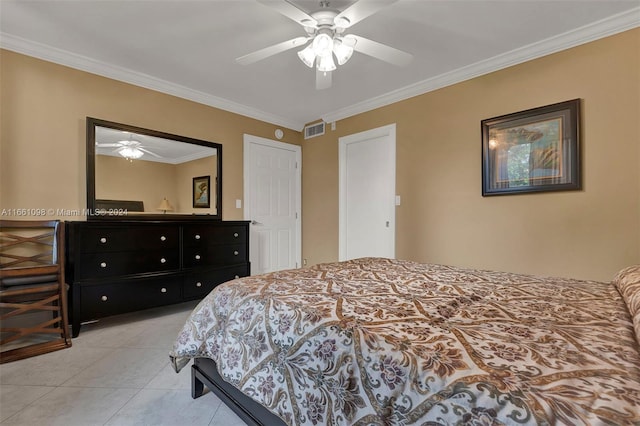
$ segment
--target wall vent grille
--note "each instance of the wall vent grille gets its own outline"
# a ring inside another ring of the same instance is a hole
[[[313,124],[309,125],[304,128],[304,139],[307,139],[319,136],[324,134],[325,132],[325,123],[323,122]]]

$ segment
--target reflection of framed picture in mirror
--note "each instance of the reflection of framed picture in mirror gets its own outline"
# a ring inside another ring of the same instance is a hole
[[[579,126],[579,99],[568,101],[488,119],[482,121],[482,196],[516,193],[580,189]]]
[[[210,208],[210,176],[203,176],[199,177],[193,177],[193,208]]]

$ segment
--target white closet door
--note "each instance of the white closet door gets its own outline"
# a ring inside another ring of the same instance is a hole
[[[340,195],[340,235],[339,260],[345,260],[369,256],[395,258],[395,124],[375,129],[344,137],[339,139]]]

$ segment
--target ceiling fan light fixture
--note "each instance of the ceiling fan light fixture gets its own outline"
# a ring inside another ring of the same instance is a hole
[[[353,53],[354,49],[348,46],[344,43],[338,40],[334,44],[333,53],[335,54],[337,61],[339,65],[343,65],[349,60]]]
[[[317,70],[323,72],[327,72],[332,71],[336,69],[336,66],[333,60],[332,54],[330,52],[328,55],[320,56],[318,61]]]
[[[128,160],[138,159],[144,155],[143,151],[142,151],[136,147],[125,146],[121,148],[116,151],[123,157]]]
[[[309,44],[297,53],[301,61],[310,68],[316,68],[316,89],[324,89],[331,86],[331,72],[337,68],[336,63],[341,66],[348,62],[355,51],[359,52],[394,65],[405,66],[411,61],[412,55],[381,43],[353,34],[347,34],[347,30],[356,24],[384,7],[396,2],[398,0],[381,1],[375,0],[352,0],[338,3],[351,3],[343,10],[338,10],[330,6],[330,0],[320,0],[320,8],[309,13],[297,4],[303,1],[283,0],[258,0],[259,2],[271,7],[281,14],[301,25],[307,37],[299,37],[269,46],[237,58],[237,62],[244,65],[253,63],[287,50],[300,47],[304,44]]]
[[[314,50],[312,44],[310,44],[302,50],[298,52],[298,55],[302,62],[307,66],[311,68],[313,67],[316,55]]]
[[[313,50],[317,56],[323,57],[330,56],[334,46],[334,42],[332,37],[328,34],[323,32],[317,35],[314,39],[312,43]]]

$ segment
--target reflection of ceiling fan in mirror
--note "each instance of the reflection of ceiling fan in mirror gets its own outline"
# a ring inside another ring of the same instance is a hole
[[[237,58],[236,61],[242,64],[250,64],[293,48],[307,46],[298,52],[299,58],[310,68],[316,67],[316,89],[324,89],[331,86],[331,72],[336,69],[334,55],[339,65],[345,64],[355,51],[371,56],[394,65],[403,66],[408,64],[412,59],[412,55],[402,51],[354,34],[345,34],[346,30],[358,22],[398,0],[360,0],[341,12],[329,7],[329,0],[320,0],[320,9],[309,14],[288,1],[284,0],[256,0],[273,9],[303,26],[307,36],[299,37],[270,46]]]
[[[113,143],[96,143],[96,147],[103,148],[114,148],[114,152],[120,155],[129,161],[141,158],[145,153],[158,158],[164,158],[159,155],[145,148],[142,143],[134,139],[131,134],[128,140],[123,140]]]

